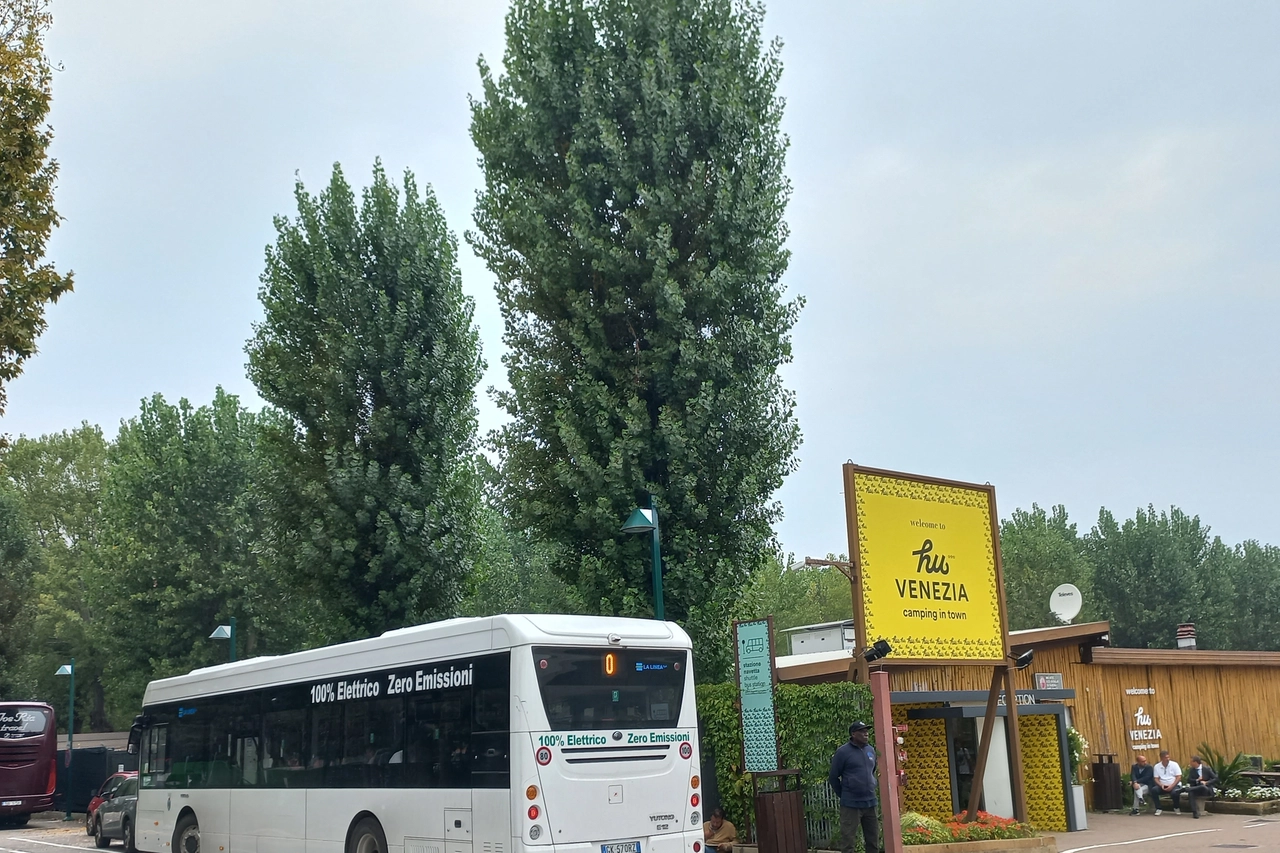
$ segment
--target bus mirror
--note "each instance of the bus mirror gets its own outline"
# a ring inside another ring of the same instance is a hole
[[[137,721],[130,729],[127,747],[128,754],[137,754],[141,738],[142,726]]]

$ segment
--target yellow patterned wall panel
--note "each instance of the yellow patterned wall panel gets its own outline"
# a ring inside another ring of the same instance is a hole
[[[896,726],[906,724],[910,726],[904,737],[904,746],[908,759],[905,768],[908,780],[904,793],[905,810],[916,812],[945,821],[952,816],[952,795],[946,733],[946,721],[942,719],[907,720],[907,714],[910,709],[933,707],[942,707],[941,703],[893,705],[893,721]]]
[[[1029,822],[1042,831],[1068,831],[1064,791],[1057,715],[1043,714],[1018,717]]]

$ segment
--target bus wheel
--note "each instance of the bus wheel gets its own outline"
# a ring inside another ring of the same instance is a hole
[[[125,853],[136,853],[136,849],[134,845],[133,828],[130,821],[127,818],[122,821],[122,845]]]
[[[351,833],[346,853],[387,853],[387,844],[384,832],[378,821],[370,816],[358,822]]]
[[[107,848],[110,844],[110,838],[103,834],[101,819],[99,818],[95,820],[94,831],[94,838],[95,846],[99,848]]]
[[[179,820],[175,830],[174,853],[200,853],[200,831],[197,819],[193,814],[188,814]]]

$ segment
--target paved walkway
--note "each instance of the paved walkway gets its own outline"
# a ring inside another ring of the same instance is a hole
[[[1207,813],[1200,820],[1192,819],[1189,814],[1175,815],[1168,811],[1158,817],[1148,814],[1133,816],[1126,814],[1092,813],[1088,815],[1089,830],[1069,833],[1054,833],[1059,853],[1075,853],[1095,850],[1119,853],[1139,853],[1143,851],[1158,851],[1162,853],[1189,853],[1195,851],[1239,850],[1280,851],[1280,816],[1251,817]]]

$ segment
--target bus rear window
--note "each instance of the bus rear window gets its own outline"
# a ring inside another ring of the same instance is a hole
[[[45,731],[47,724],[47,713],[39,708],[29,708],[13,709],[0,709],[0,738],[23,738],[38,735]]]
[[[688,652],[681,650],[605,649],[534,647],[533,658],[543,704],[551,727],[555,729],[600,729],[634,727],[675,728],[678,722],[684,690]]]

